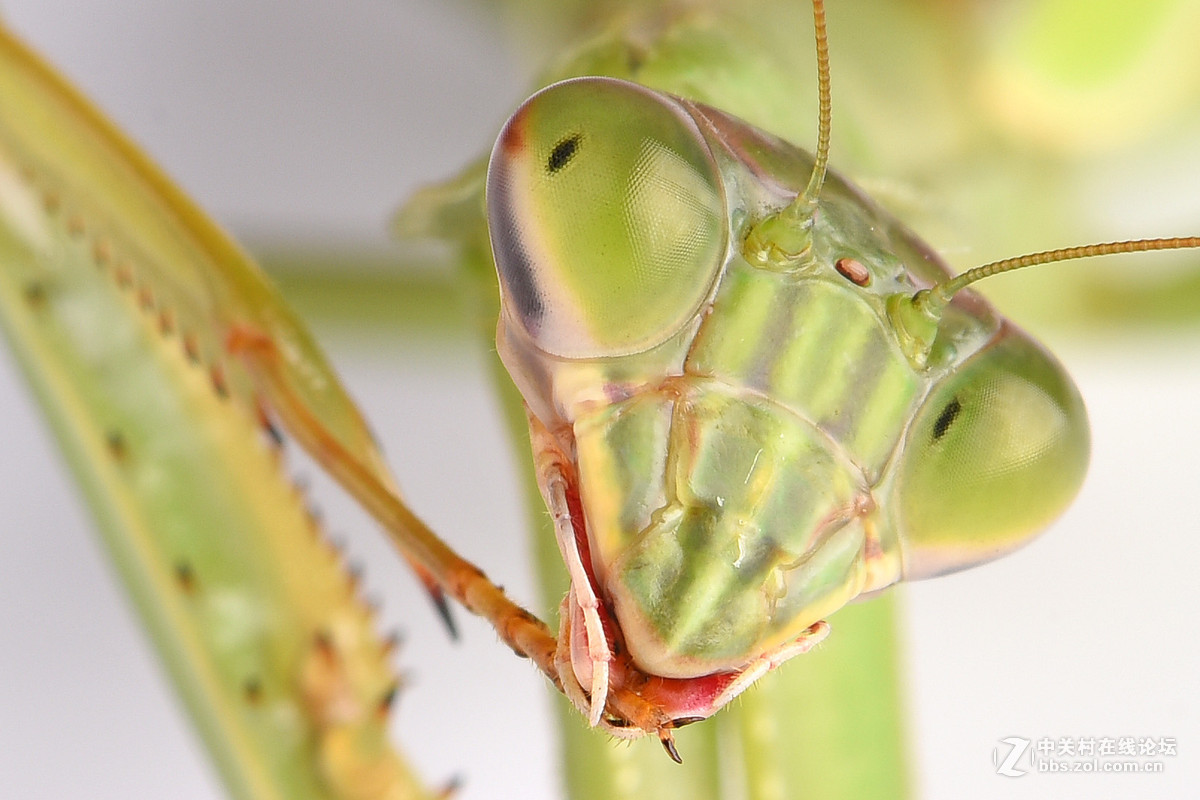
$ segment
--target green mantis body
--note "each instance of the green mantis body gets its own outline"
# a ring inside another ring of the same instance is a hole
[[[1002,629],[1005,627],[1005,622],[999,622],[996,626],[997,628]],[[1001,733],[996,731],[996,735],[991,738],[998,738]],[[493,572],[498,574],[500,569],[493,568]],[[988,743],[990,746],[991,741],[989,738]],[[1086,388],[1085,393],[1086,395]]]

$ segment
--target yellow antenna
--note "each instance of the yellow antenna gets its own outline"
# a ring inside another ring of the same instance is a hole
[[[956,293],[967,286],[985,278],[1026,267],[1098,256],[1167,250],[1196,248],[1200,246],[1200,237],[1176,237],[1120,241],[1057,249],[1004,259],[973,268],[953,278],[921,291],[913,298],[914,303],[926,303],[930,308],[940,312]]]
[[[895,295],[889,298],[889,312],[900,334],[902,347],[915,363],[924,364],[937,333],[943,312],[955,294],[970,285],[985,278],[1027,267],[1090,257],[1155,251],[1200,248],[1200,237],[1174,237],[1110,242],[1050,250],[1004,259],[979,266],[911,295]]]
[[[806,188],[786,207],[766,217],[751,228],[744,246],[744,254],[751,262],[763,265],[792,263],[802,256],[811,248],[811,229],[819,197],[826,175],[829,155],[832,109],[826,14],[823,0],[812,0],[816,45],[819,109],[818,120],[818,136],[813,168]]]
[[[804,218],[810,219],[815,211],[820,192],[822,188],[827,170],[830,142],[832,108],[831,107],[831,85],[826,18],[823,0],[814,0],[813,5],[817,61],[819,111],[818,120],[818,137],[813,170],[805,190],[787,210],[801,205],[802,199],[805,211]]]

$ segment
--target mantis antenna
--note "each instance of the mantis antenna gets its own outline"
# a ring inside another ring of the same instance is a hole
[[[981,265],[911,295],[895,295],[889,301],[889,311],[901,334],[901,342],[910,358],[920,364],[924,363],[935,338],[943,312],[955,294],[968,286],[985,278],[1027,267],[1090,257],[1155,251],[1200,248],[1200,237],[1171,237],[1120,241],[1054,249],[1000,260]]]
[[[818,117],[818,137],[813,170],[805,190],[783,213],[791,213],[793,217],[810,221],[814,213],[827,170],[830,142],[831,120],[831,85],[826,18],[823,0],[814,0],[813,5],[817,63],[819,112]]]
[[[753,226],[746,239],[744,253],[749,261],[762,265],[788,264],[801,258],[811,247],[811,228],[821,190],[826,176],[830,143],[832,104],[826,17],[823,0],[812,0],[816,45],[819,111],[818,116],[818,136],[813,168],[806,188],[786,207],[768,216]]]
[[[912,299],[915,304],[926,303],[935,313],[939,313],[957,292],[969,285],[985,278],[1026,267],[1096,256],[1178,249],[1184,249],[1200,247],[1200,237],[1174,237],[1120,241],[1057,249],[1004,259],[973,268],[953,278],[921,291]]]

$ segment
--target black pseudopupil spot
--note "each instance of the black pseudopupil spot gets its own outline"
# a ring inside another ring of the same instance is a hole
[[[933,437],[934,441],[940,440],[945,434],[951,425],[955,420],[961,411],[961,405],[958,399],[954,398],[945,407],[937,419],[933,428]]]
[[[564,168],[572,159],[578,151],[581,138],[580,134],[572,134],[557,143],[550,154],[547,161],[547,169],[552,175]]]

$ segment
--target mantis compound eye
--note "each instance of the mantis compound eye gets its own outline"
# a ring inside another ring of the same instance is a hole
[[[728,219],[718,166],[694,120],[671,98],[625,81],[584,77],[550,86],[526,101],[507,122],[492,153],[487,182],[488,218],[505,315],[544,352],[566,358],[593,358],[640,353],[668,339],[692,319],[706,299],[726,257]]]
[[[906,579],[930,577],[987,562],[1022,545],[1062,513],[1078,491],[1086,470],[1090,446],[1087,416],[1079,392],[1061,366],[1046,351],[1020,331],[1007,324],[991,342],[933,389],[910,427],[896,479],[895,492],[899,507],[899,533]]]

